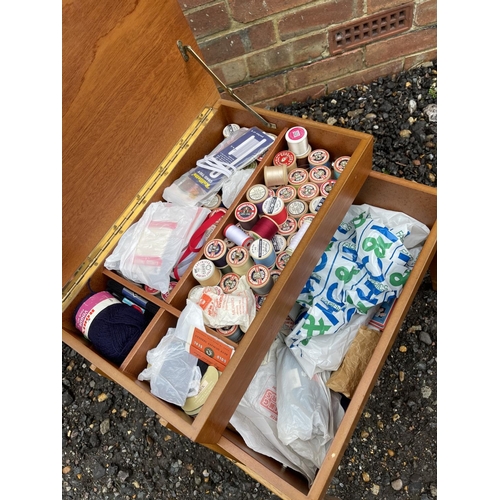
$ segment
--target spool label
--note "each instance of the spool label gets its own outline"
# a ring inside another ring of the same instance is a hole
[[[205,250],[205,255],[210,259],[216,259],[223,256],[226,250],[226,247],[223,241],[218,239],[214,239],[207,243]]]
[[[247,260],[248,256],[248,254],[245,248],[243,247],[233,247],[230,251],[227,257],[228,263],[232,265],[238,265],[243,263]]]
[[[301,198],[309,200],[315,197],[316,197],[319,192],[319,189],[317,185],[312,183],[306,183],[299,187],[299,191],[298,193]]]
[[[243,203],[238,206],[235,211],[235,216],[239,221],[244,222],[251,221],[257,214],[257,209],[254,204],[249,202],[250,203]]]
[[[220,286],[224,292],[225,293],[231,293],[237,288],[239,281],[239,277],[240,276],[235,273],[228,273],[222,277],[220,284]]]
[[[318,149],[311,152],[308,157],[309,162],[314,165],[324,165],[328,162],[329,158],[329,154],[326,150],[320,149]]]
[[[263,211],[268,215],[274,215],[278,214],[282,211],[284,207],[284,203],[282,199],[278,197],[274,196],[274,197],[267,198],[264,202],[263,207]]]
[[[115,298],[112,294],[106,291],[102,291],[93,295],[82,304],[76,315],[75,320],[76,327],[81,331],[84,336],[88,339],[88,333],[92,322],[98,314],[112,304],[120,304],[119,300]]]
[[[255,185],[248,190],[248,196],[251,202],[259,202],[268,197],[268,189],[266,186],[260,185]]]
[[[281,186],[277,191],[277,196],[282,199],[286,203],[290,201],[295,198],[295,193],[296,195],[295,189],[291,186]]]
[[[306,210],[306,203],[301,200],[294,200],[288,204],[287,209],[289,214],[294,217],[300,216],[304,214]]]
[[[201,280],[203,281],[211,277],[214,271],[214,263],[206,259],[202,259],[196,263],[193,269],[193,275],[197,280]]]
[[[262,265],[257,265],[252,267],[249,271],[247,275],[249,284],[258,287],[260,287],[266,284],[269,280],[269,272],[268,268]]]
[[[295,185],[300,184],[306,182],[307,178],[308,178],[308,174],[306,170],[299,168],[298,168],[291,171],[288,177],[290,183]]]
[[[291,166],[296,161],[295,154],[291,151],[287,150],[283,150],[285,151],[278,152],[275,156],[273,160],[274,165],[279,166],[283,166],[283,165],[287,167]]]
[[[305,129],[302,127],[297,126],[290,129],[287,133],[287,140],[295,141],[299,141],[306,137],[307,134]]]

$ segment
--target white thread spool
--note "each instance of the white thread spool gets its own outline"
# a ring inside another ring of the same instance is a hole
[[[300,156],[304,155],[308,151],[309,145],[307,135],[307,130],[303,127],[299,126],[295,126],[288,130],[285,135],[285,138],[288,145],[288,149],[292,151],[295,155]]]
[[[229,224],[229,225],[225,227],[223,233],[225,237],[232,241],[238,246],[240,246],[248,248],[253,241],[253,238],[247,234],[247,233],[237,226],[233,224]]]
[[[293,253],[300,242],[311,223],[311,221],[309,220],[305,220],[298,232],[293,235],[290,237],[288,245],[285,251],[289,254],[291,255]]]

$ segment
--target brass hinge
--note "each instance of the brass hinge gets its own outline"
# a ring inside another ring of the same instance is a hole
[[[191,46],[182,44],[182,41],[178,40],[177,45],[181,54],[183,58],[186,62],[189,60],[188,51],[201,65],[224,90],[236,101],[244,107],[255,116],[269,128],[276,129],[277,125],[269,122],[246,103],[234,93],[234,91],[223,82],[220,79],[206,64],[200,57],[192,48]]]
[[[197,117],[189,127],[178,142],[167,155],[121,215],[79,267],[71,279],[62,289],[62,311],[66,308],[85,285],[97,268],[107,257],[109,252],[135,220],[137,215],[152,198],[157,191],[158,187],[162,184],[174,168],[214,114],[214,108],[206,107]]]

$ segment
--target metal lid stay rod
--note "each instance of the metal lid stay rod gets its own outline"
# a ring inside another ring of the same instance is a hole
[[[232,98],[248,110],[268,127],[272,129],[276,129],[277,125],[269,122],[248,105],[243,101],[236,95],[234,94],[233,90],[221,81],[219,77],[215,74],[189,45],[184,45],[180,40],[176,42],[178,47],[182,55],[183,59],[187,62],[189,60],[188,51],[202,66]]]

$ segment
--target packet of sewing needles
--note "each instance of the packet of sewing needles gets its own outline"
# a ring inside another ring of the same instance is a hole
[[[183,206],[199,206],[206,200],[219,191],[223,183],[235,172],[247,166],[268,149],[275,139],[255,126],[249,129],[241,129],[230,137],[230,141],[222,148],[216,147],[213,152],[196,162],[196,166],[183,175],[164,190],[163,197],[166,201]]]

